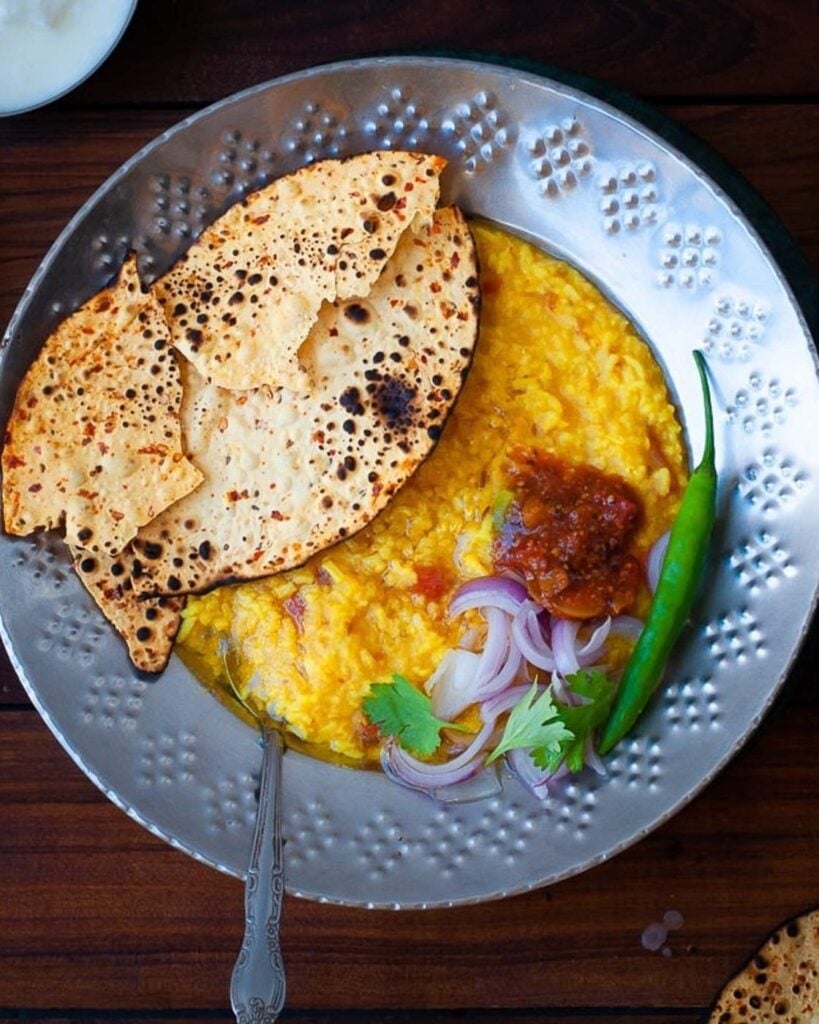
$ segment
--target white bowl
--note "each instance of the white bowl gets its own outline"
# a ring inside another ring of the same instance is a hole
[[[40,94],[35,88],[32,92],[36,99],[5,111],[0,103],[0,117],[12,116],[34,110],[50,103],[69,93],[98,70],[117,46],[131,20],[137,5],[137,0],[130,0],[130,3],[124,4],[119,22],[112,23],[112,33],[102,49],[92,49],[84,60],[78,60],[75,77],[60,77],[58,85],[50,92],[47,87]],[[2,75],[0,75],[0,92],[2,89]],[[33,69],[32,74],[36,76],[37,70]],[[0,26],[0,34],[4,30]]]

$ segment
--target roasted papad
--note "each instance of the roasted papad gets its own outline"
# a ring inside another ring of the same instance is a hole
[[[202,485],[144,527],[124,552],[112,559],[103,552],[80,552],[74,563],[87,588],[126,639],[136,665],[156,671],[165,664],[157,648],[169,654],[173,636],[157,633],[145,619],[142,598],[202,592],[222,582],[260,577],[299,565],[315,552],[361,529],[382,509],[433,448],[468,370],[477,336],[479,296],[475,250],[466,222],[457,208],[437,210],[430,225],[404,235],[387,269],[365,299],[340,300],[325,305],[301,352],[313,382],[312,394],[264,388],[240,392],[219,388],[182,359],[184,394],[181,416],[186,448],[204,478]]]
[[[819,908],[784,924],[772,934],[749,963],[725,986],[712,1011],[708,1024],[819,1024]]]
[[[166,666],[181,622],[181,614],[186,602],[186,597],[161,597],[136,600],[129,580],[123,585],[112,584],[103,600],[80,567],[93,561],[93,557],[81,549],[71,548],[71,556],[80,577],[111,623],[123,638],[134,666],[142,671],[153,673],[161,672]]]
[[[20,535],[64,525],[67,543],[112,554],[119,552],[140,528],[199,483],[203,477],[185,457],[178,414],[182,396],[181,382],[162,309],[153,296],[142,292],[133,256],[126,261],[116,284],[92,298],[61,324],[49,338],[21,384],[7,428],[2,458],[4,527],[8,533]]]
[[[166,275],[156,282],[153,288],[169,319],[173,343],[206,379],[223,388],[245,390],[265,385],[309,392],[312,384],[299,363],[299,349],[317,320],[322,303],[367,295],[384,269],[404,231],[412,224],[428,224],[438,201],[440,173],[447,162],[443,158],[416,153],[379,151],[344,159],[318,162],[280,179],[235,205],[208,228]]]

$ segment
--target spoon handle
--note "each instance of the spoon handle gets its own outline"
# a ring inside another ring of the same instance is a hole
[[[283,870],[280,787],[283,747],[283,738],[277,729],[262,728],[264,747],[258,810],[245,890],[245,930],[243,943],[231,977],[230,997],[237,1024],[274,1024],[284,1004],[286,987],[284,967],[280,948],[279,925],[284,891]]]

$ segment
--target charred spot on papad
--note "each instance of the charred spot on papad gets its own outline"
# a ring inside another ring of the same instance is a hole
[[[133,578],[139,574],[138,561],[130,552],[124,552],[115,560],[106,560],[89,555],[84,549],[72,548],[71,555],[74,567],[83,584],[105,615],[125,641],[131,661],[137,669],[150,673],[159,673],[166,667],[181,623],[181,614],[186,598],[162,596],[138,600],[133,588]]]
[[[58,326],[27,373],[19,389],[7,428],[2,458],[4,521],[7,532],[20,535],[64,525],[68,543],[113,555],[133,537],[139,528],[197,485],[202,477],[184,455],[178,413],[182,395],[179,374],[162,310],[152,296],[141,291],[133,258],[128,258],[115,285],[94,297]]]
[[[411,227],[429,223],[438,200],[439,176],[446,162],[443,158],[417,153],[378,151],[338,160],[328,160],[309,165],[268,185],[234,206],[206,230],[154,289],[168,317],[174,343],[205,378],[226,389],[245,390],[265,385],[309,392],[311,383],[299,360],[299,348],[316,322],[322,303],[367,295],[384,270],[401,236]]]
[[[312,395],[298,395],[282,390],[226,391],[203,379],[191,364],[183,364],[184,394],[182,421],[186,442],[205,479],[201,486],[141,530],[122,558],[103,565],[95,596],[104,609],[106,601],[138,600],[145,595],[201,593],[223,582],[262,577],[301,564],[316,552],[364,527],[385,505],[432,450],[458,394],[477,339],[475,256],[465,219],[457,209],[437,210],[433,225],[403,238],[393,258],[390,274],[381,278],[364,301],[369,317],[349,319],[344,300],[325,306],[301,353],[316,384]],[[409,321],[395,297],[394,273],[402,273],[419,315]]]
[[[140,287],[133,257],[126,262],[117,285],[95,297],[57,329],[20,389],[3,456],[6,526],[13,533],[65,524],[75,569],[92,597],[124,638],[135,666],[150,673],[162,670],[170,654],[187,594],[203,592],[225,582],[263,577],[303,563],[313,554],[365,527],[433,449],[467,371],[477,336],[478,285],[474,244],[459,210],[435,211],[444,158],[415,153],[377,152],[303,168],[232,207],[147,294]]]

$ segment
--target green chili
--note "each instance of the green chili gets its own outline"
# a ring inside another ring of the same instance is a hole
[[[630,731],[659,684],[666,661],[690,613],[703,575],[710,538],[716,514],[716,475],[711,401],[704,357],[698,350],[694,354],[701,381],[705,411],[706,437],[702,459],[690,477],[672,528],[658,583],[646,622],[625,671],[613,709],[605,726],[599,748],[604,755]]]

